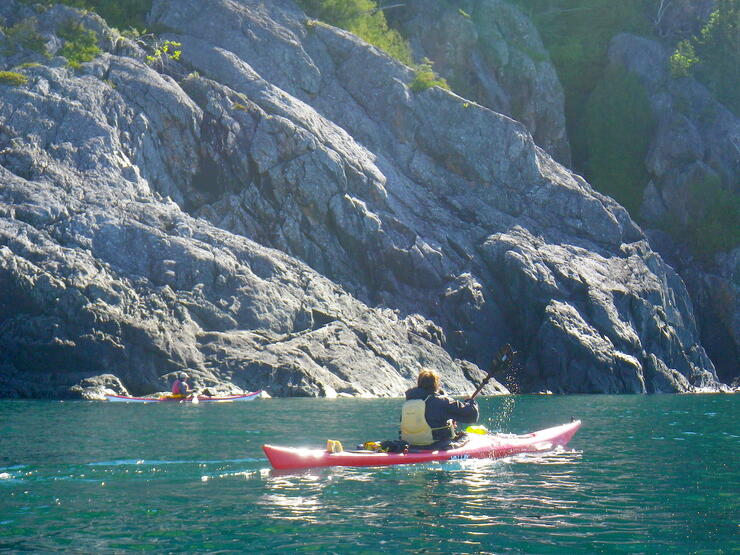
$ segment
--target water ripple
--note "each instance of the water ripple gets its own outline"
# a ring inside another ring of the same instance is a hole
[[[204,465],[230,463],[253,462],[261,460],[256,458],[246,457],[247,458],[229,459],[201,460],[159,460],[129,459],[95,462],[87,463],[87,466],[148,466],[159,465],[182,464],[199,464]]]
[[[284,444],[323,445],[327,436],[349,445],[354,437],[391,437],[396,431],[388,416],[397,413],[400,400],[287,400],[248,407],[224,406],[205,411],[176,411],[160,407],[121,407],[90,403],[0,403],[0,427],[4,426],[0,473],[0,551],[103,553],[134,551],[213,553],[241,552],[466,553],[714,553],[739,551],[738,528],[737,397],[548,396],[481,400],[482,413],[506,415],[497,428],[520,433],[562,421],[563,414],[576,414],[585,422],[569,449],[490,460],[475,460],[381,468],[332,468],[294,473],[270,471],[261,450],[262,437]],[[309,414],[315,426],[304,426]]]

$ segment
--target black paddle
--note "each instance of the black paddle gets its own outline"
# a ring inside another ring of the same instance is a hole
[[[499,351],[493,359],[485,377],[480,384],[469,400],[473,400],[489,382],[493,377],[494,373],[495,373],[511,364],[511,361],[515,353],[510,345],[511,344],[505,344]]]

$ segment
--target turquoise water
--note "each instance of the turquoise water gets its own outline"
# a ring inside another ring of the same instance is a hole
[[[531,396],[482,399],[482,420],[490,429],[522,433],[581,418],[585,423],[566,450],[544,455],[531,455],[496,461],[468,461],[376,469],[333,469],[291,474],[272,472],[260,448],[264,442],[321,447],[329,437],[350,446],[361,440],[393,438],[401,400],[272,399],[240,404],[147,405],[82,402],[0,401],[0,551],[95,553],[130,551],[176,552],[457,553],[727,553],[740,552],[740,430],[737,396],[706,395],[702,396]]]

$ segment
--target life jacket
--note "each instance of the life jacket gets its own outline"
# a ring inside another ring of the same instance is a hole
[[[401,430],[401,439],[412,445],[422,446],[431,445],[436,441],[433,435],[434,430],[450,428],[451,424],[433,429],[428,423],[425,417],[426,405],[426,400],[432,396],[428,396],[424,399],[414,399],[405,401],[402,407],[400,428]]]
[[[184,396],[183,392],[181,390],[180,386],[182,382],[178,379],[173,383],[172,387],[171,392],[173,396]]]

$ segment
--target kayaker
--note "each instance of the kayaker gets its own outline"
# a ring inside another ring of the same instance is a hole
[[[477,403],[472,398],[463,402],[455,400],[445,395],[440,389],[440,377],[436,371],[429,369],[422,369],[418,375],[417,386],[406,391],[406,400],[402,408],[400,438],[413,446],[427,446],[433,448],[442,448],[456,437],[455,421],[465,423],[475,423],[479,415]]]
[[[192,393],[191,389],[187,382],[189,376],[184,372],[180,372],[178,379],[176,379],[172,386],[171,392],[173,397],[186,397]]]

